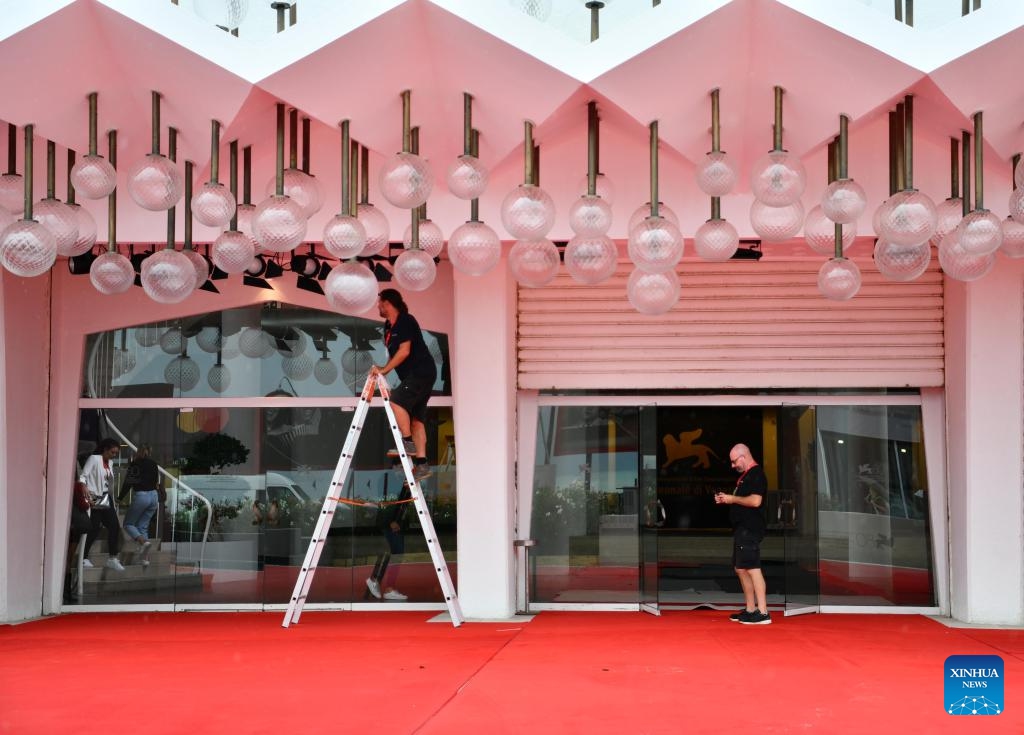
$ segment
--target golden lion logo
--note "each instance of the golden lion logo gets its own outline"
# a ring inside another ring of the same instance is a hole
[[[692,458],[696,459],[691,468],[709,469],[711,465],[710,457],[718,458],[717,454],[707,445],[694,443],[702,434],[702,428],[687,432],[681,432],[678,439],[670,435],[663,436],[667,459],[661,466],[662,471],[675,462]]]

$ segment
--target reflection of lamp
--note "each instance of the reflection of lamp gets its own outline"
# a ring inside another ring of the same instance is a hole
[[[343,381],[354,393],[358,393],[364,385],[370,370],[373,366],[372,349],[366,337],[358,334],[353,338],[351,346],[344,351],[341,357],[341,364]]]
[[[114,350],[112,360],[112,369],[116,378],[127,373],[134,369],[137,363],[136,357],[133,351],[127,350],[126,341],[127,329],[121,329],[120,346]]]
[[[191,390],[198,384],[200,373],[197,363],[187,355],[187,350],[183,350],[182,354],[171,360],[165,368],[164,375],[166,381],[183,392]]]
[[[339,372],[338,367],[328,356],[328,350],[325,338],[320,346],[322,356],[317,361],[314,367],[314,376],[319,383],[327,386],[331,385],[337,380]]]
[[[222,393],[229,387],[231,380],[231,374],[229,368],[223,364],[222,352],[218,351],[216,364],[209,371],[207,377],[207,382],[211,389],[218,393]]]
[[[242,354],[250,358],[261,358],[269,356],[274,349],[271,339],[268,334],[258,327],[244,327],[239,334],[238,346]]]
[[[194,0],[193,7],[196,14],[205,21],[219,27],[232,31],[238,28],[244,20],[248,12],[249,0]]]
[[[175,326],[169,328],[160,335],[159,340],[160,347],[166,354],[179,355],[185,353],[185,344],[186,340],[180,327]]]

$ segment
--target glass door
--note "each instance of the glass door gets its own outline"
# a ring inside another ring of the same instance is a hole
[[[770,525],[781,530],[783,546],[782,582],[785,616],[819,611],[820,589],[818,547],[817,469],[819,465],[816,409],[810,406],[784,405],[779,412],[778,425],[778,488],[769,494],[768,519]]]
[[[639,602],[641,610],[656,615],[660,615],[660,597],[659,593],[660,575],[658,534],[665,521],[665,512],[658,498],[658,488],[657,419],[655,406],[641,406],[638,413],[637,484],[636,492],[639,500],[638,514],[640,547],[639,554]]]

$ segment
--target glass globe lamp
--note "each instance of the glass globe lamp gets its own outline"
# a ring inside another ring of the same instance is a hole
[[[239,350],[242,355],[252,359],[268,357],[273,351],[273,346],[269,337],[262,329],[251,327],[244,327],[239,333],[238,344]]]
[[[825,262],[819,271],[817,282],[819,291],[825,298],[836,301],[845,301],[855,297],[861,286],[861,273],[859,267],[852,261],[846,258],[832,258]]]
[[[339,373],[338,367],[333,361],[326,357],[322,357],[315,362],[313,374],[317,382],[323,385],[328,386],[333,385],[337,380]]]
[[[476,276],[484,274],[490,270],[499,262],[501,255],[501,241],[492,228],[483,222],[471,221],[459,226],[451,235],[448,242],[448,257],[454,267],[461,272]]]
[[[881,210],[878,215],[878,236],[894,244],[905,245],[915,244],[928,240],[934,235],[937,222],[937,210],[928,196],[916,190],[906,190],[897,193],[887,199],[881,206]]]
[[[734,226],[726,220],[718,219],[713,219],[705,222],[696,232],[694,238],[694,248],[697,255],[707,261],[719,262],[728,260],[737,252],[739,245],[739,236]]]
[[[256,206],[251,204],[238,204],[236,208],[236,229],[254,239],[252,227],[256,209]]]
[[[213,354],[221,350],[227,340],[218,326],[212,326],[208,325],[201,328],[199,332],[196,336],[196,344],[205,352]]]
[[[773,150],[758,160],[752,170],[750,183],[752,192],[757,200],[766,205],[776,207],[784,207],[798,202],[806,187],[806,174],[802,162],[795,156],[786,151],[777,151]]]
[[[602,173],[598,173],[595,178],[595,182],[596,196],[600,197],[610,205],[614,204],[616,191],[614,184],[609,177]],[[584,175],[576,187],[581,196],[586,196],[589,189],[589,175]]]
[[[780,242],[793,238],[799,233],[804,221],[804,212],[803,205],[798,201],[790,205],[778,207],[767,205],[757,199],[751,204],[750,217],[751,226],[762,240],[768,242]]]
[[[228,230],[221,234],[214,242],[211,248],[211,258],[216,267],[228,274],[237,274],[245,272],[251,263],[255,255],[255,250],[252,240],[246,235],[238,231]],[[205,278],[199,285],[205,282]]]
[[[379,186],[383,197],[394,206],[404,209],[412,209],[426,202],[432,190],[433,182],[433,173],[429,163],[417,155],[407,152],[401,152],[391,157],[381,169],[379,176]]]
[[[281,339],[279,344],[276,340],[274,343],[278,353],[284,357],[290,357],[300,355],[306,352],[309,345],[309,337],[305,332],[299,329],[291,329],[286,336]]]
[[[732,158],[722,151],[713,151],[708,153],[698,165],[696,171],[696,181],[699,188],[706,194],[713,197],[722,197],[728,195],[734,189],[738,176],[738,171]]]
[[[956,230],[946,235],[939,247],[938,252],[940,267],[951,278],[961,281],[970,282],[981,278],[989,272],[996,263],[996,253],[982,254],[976,254],[970,253],[963,248],[958,239]]]
[[[300,169],[290,168],[283,171],[284,185],[284,196],[290,197],[299,205],[307,219],[321,209],[323,205],[323,196],[321,187],[316,178]],[[265,197],[271,197],[276,195],[276,175],[270,178],[265,187]]]
[[[99,155],[85,155],[76,162],[72,169],[70,177],[76,193],[88,199],[99,199],[107,197],[117,187],[116,171],[108,161]]]
[[[99,292],[106,295],[111,295],[125,292],[134,285],[135,271],[129,259],[117,252],[105,252],[98,256],[90,267],[90,280],[94,288]]]
[[[505,197],[501,209],[501,217],[503,225],[507,232],[517,239],[531,241],[543,239],[554,225],[555,213],[555,205],[550,195],[543,189],[537,186],[524,184],[518,186]]]
[[[568,242],[564,254],[564,262],[567,271],[573,279],[581,283],[592,285],[601,283],[613,275],[617,267],[618,251],[614,242],[607,235],[588,236],[577,235]]]
[[[629,234],[628,247],[629,257],[638,269],[648,272],[663,272],[674,269],[683,255],[684,247],[684,240],[676,225],[660,217],[648,217],[640,222]]]
[[[596,238],[606,235],[612,224],[612,209],[609,203],[598,196],[583,195],[570,206],[569,219],[570,226],[576,235],[585,238]]]
[[[0,207],[0,232],[1,232],[16,221],[18,218],[17,216]]]
[[[67,205],[74,213],[77,223],[77,238],[71,247],[63,252],[58,246],[58,254],[72,257],[82,255],[95,247],[97,230],[95,221],[92,216],[87,210],[76,203]]]
[[[207,282],[210,275],[210,263],[199,252],[190,249],[186,249],[180,252],[192,263],[196,273],[196,287],[197,289]]]
[[[372,353],[366,350],[357,349],[355,346],[351,346],[342,353],[341,361],[342,376],[346,385],[352,386],[354,391],[358,390],[365,382],[370,370],[373,365]]]
[[[187,345],[187,339],[179,327],[172,327],[165,330],[160,336],[158,341],[162,351],[170,355],[180,355],[184,353]]]
[[[1002,221],[1003,240],[999,251],[1004,255],[1011,258],[1020,258],[1024,257],[1024,224],[1010,217],[1008,217]]]
[[[219,228],[227,225],[235,214],[236,202],[234,194],[222,184],[213,182],[207,182],[194,194],[191,202],[192,212],[195,218],[204,225]]]
[[[198,365],[194,360],[186,355],[179,355],[171,360],[165,368],[164,373],[165,381],[172,385],[180,391],[184,392],[192,390],[199,383],[200,371]]]
[[[196,289],[196,274],[195,267],[189,259],[178,251],[165,249],[151,255],[143,260],[141,270],[141,280],[143,289],[151,299],[160,303],[180,303]]]
[[[856,222],[866,209],[866,195],[862,186],[852,179],[839,179],[829,184],[822,195],[821,207],[826,217],[835,223],[846,224],[851,224]]]
[[[947,198],[936,206],[936,224],[935,231],[930,240],[937,246],[949,232],[956,229],[963,217],[963,200],[959,198]],[[877,224],[874,230],[877,234],[880,228]],[[876,212],[876,216],[880,215],[881,207]]]
[[[817,205],[807,214],[804,224],[804,234],[807,245],[816,252],[823,255],[835,255],[835,228],[836,222],[827,217],[821,205]],[[856,236],[856,224],[843,225],[842,244],[842,251],[845,255],[853,244]]]
[[[645,219],[651,216],[650,202],[645,202],[631,214],[627,227],[627,233],[632,232],[637,225]],[[669,221],[678,228],[679,222],[677,214],[668,206],[661,202],[658,202],[658,216]]]
[[[390,225],[386,216],[380,210],[370,203],[359,203],[357,210],[357,217],[364,227],[366,234],[366,243],[360,255],[366,257],[382,253],[388,248],[390,236]]]
[[[274,195],[267,198],[257,206],[253,219],[253,235],[260,247],[269,252],[289,252],[302,242],[306,234],[307,220],[300,205],[290,197]]]
[[[50,230],[37,221],[21,219],[8,226],[0,235],[0,263],[7,270],[15,275],[29,277],[41,275],[51,268],[57,257],[56,239]]]
[[[160,336],[163,331],[160,327],[152,326],[142,326],[134,329],[133,334],[136,342],[143,347],[151,347],[158,344]]]
[[[681,289],[678,277],[674,271],[654,273],[647,272],[637,269],[632,272],[627,281],[627,298],[636,311],[648,315],[659,315],[667,312],[678,302]]]
[[[447,183],[449,191],[455,196],[464,200],[470,200],[478,198],[483,194],[487,186],[489,173],[487,169],[477,157],[470,155],[460,155],[449,168],[447,174]]]
[[[1014,171],[1014,177],[1015,187],[1020,188],[1024,187],[1024,163],[1020,162],[1019,161]]]
[[[906,282],[914,280],[923,274],[927,269],[931,260],[931,243],[926,241],[917,245],[906,246],[894,245],[879,238],[875,245],[874,252],[874,260],[876,267],[881,275],[888,280],[898,282]]]
[[[327,300],[331,307],[340,313],[354,316],[363,314],[374,308],[378,299],[378,283],[371,270],[361,263],[355,262],[346,262],[332,269],[323,284]]]
[[[66,204],[54,198],[47,198],[35,203],[33,211],[33,218],[49,230],[54,236],[58,254],[68,254],[76,245],[78,233],[78,217],[76,211]]]
[[[210,368],[207,374],[207,382],[212,391],[219,393],[224,393],[230,385],[231,381],[231,373],[227,365],[221,364],[216,364]]]
[[[998,217],[989,210],[979,209],[971,212],[962,219],[956,230],[960,246],[968,253],[978,255],[985,255],[997,251],[1002,243],[1002,224]]]
[[[131,169],[128,178],[128,188],[130,196],[140,207],[152,211],[165,211],[174,206],[182,198],[184,187],[184,176],[175,164],[163,155],[150,153],[146,156]]]
[[[299,381],[308,379],[313,374],[314,363],[313,359],[306,353],[282,358],[282,369],[285,375],[292,380]]]
[[[421,220],[419,224],[419,247],[425,252],[433,258],[440,255],[444,247],[444,237],[439,225],[428,219],[426,220]],[[407,226],[403,235],[403,244],[406,249],[410,249],[412,242],[411,224]]]
[[[324,228],[323,241],[325,247],[331,254],[340,259],[345,260],[361,255],[366,245],[366,231],[362,222],[356,217],[338,214],[328,221]]]
[[[531,287],[542,287],[554,279],[558,271],[560,260],[557,248],[550,240],[542,238],[534,240],[521,240],[516,242],[510,250],[508,258],[510,271],[517,282],[524,286]]]
[[[1008,201],[1008,212],[1010,217],[1023,224],[1024,224],[1024,189],[1018,188],[1011,191]]]
[[[24,200],[25,190],[24,179],[20,174],[12,173],[6,173],[0,176],[0,207],[15,215],[21,215],[24,211]]]
[[[394,278],[403,289],[414,291],[421,291],[431,287],[436,277],[436,266],[432,257],[423,250],[406,250],[398,256],[394,268]]]
[[[221,27],[231,31],[237,29],[244,20],[248,12],[249,0],[194,0],[193,6],[196,14],[205,21],[213,25]]]

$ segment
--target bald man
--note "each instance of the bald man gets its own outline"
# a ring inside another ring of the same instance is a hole
[[[730,505],[730,518],[734,531],[733,563],[743,591],[745,600],[745,610],[730,616],[730,620],[750,625],[766,625],[771,623],[771,617],[767,610],[765,580],[761,569],[760,544],[766,532],[765,516],[762,508],[767,490],[767,479],[763,470],[753,458],[748,447],[743,444],[736,444],[730,452],[731,467],[741,474],[732,494],[720,492],[715,495],[716,504]]]

